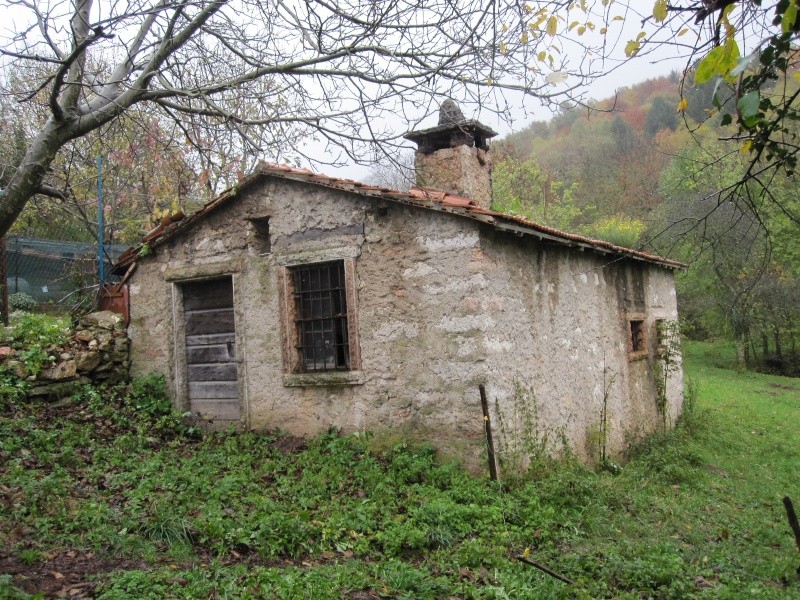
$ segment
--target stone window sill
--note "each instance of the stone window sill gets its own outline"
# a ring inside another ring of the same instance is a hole
[[[361,385],[364,383],[362,371],[327,371],[323,372],[290,374],[283,375],[283,387],[325,387],[348,386]]]

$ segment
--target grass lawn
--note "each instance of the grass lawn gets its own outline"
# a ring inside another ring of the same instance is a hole
[[[156,381],[139,382],[125,399],[117,392],[87,390],[79,399],[54,405],[7,404],[0,418],[0,599],[63,595],[73,598],[445,598],[800,598],[799,557],[780,499],[789,494],[800,508],[800,380],[731,371],[732,352],[723,345],[686,344],[686,373],[697,395],[692,415],[676,431],[656,436],[635,450],[618,476],[569,464],[549,465],[503,486],[469,476],[456,464],[439,464],[432,449],[363,436],[323,435],[310,440],[249,434],[211,434],[199,437],[166,412]],[[514,559],[520,552],[574,581],[568,585]]]

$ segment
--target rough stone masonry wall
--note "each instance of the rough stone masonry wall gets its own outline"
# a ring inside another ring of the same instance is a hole
[[[29,385],[28,398],[56,398],[71,394],[87,383],[104,384],[113,384],[128,380],[130,363],[129,358],[130,341],[126,333],[124,319],[121,315],[108,311],[101,311],[88,314],[81,318],[70,343],[65,347],[52,349],[52,354],[58,358],[53,364],[46,366],[35,376],[28,376],[24,369],[24,364],[10,353],[6,358],[6,366],[20,377],[28,380]]]
[[[677,309],[672,272],[640,262],[621,261],[611,256],[491,235],[482,240],[477,268],[488,274],[484,304],[492,302],[500,308],[492,311],[492,323],[484,338],[484,352],[487,364],[487,389],[497,421],[505,423],[499,435],[506,448],[547,445],[550,451],[559,451],[564,441],[579,458],[597,460],[602,442],[609,457],[620,453],[632,442],[664,424],[673,425],[681,411],[683,380],[679,359],[670,373],[666,393],[666,416],[659,413],[654,380],[654,363],[657,359],[656,320],[677,322]],[[628,346],[628,318],[641,315],[646,324],[648,352],[632,360]],[[605,442],[601,441],[601,416],[606,403]]]
[[[453,148],[444,148],[428,154],[418,151],[415,155],[415,169],[417,176],[417,185],[446,191],[473,199],[480,206],[487,209],[491,208],[492,196],[491,171],[493,159],[491,149],[486,150],[465,145],[461,145]]]
[[[392,428],[416,432],[475,465],[482,461],[482,422],[477,384],[487,383],[494,412],[512,418],[517,383],[532,389],[541,405],[541,427],[562,432],[579,455],[584,456],[605,388],[610,388],[613,447],[619,449],[627,432],[657,428],[650,358],[630,363],[626,352],[628,304],[642,303],[650,327],[656,318],[675,319],[674,290],[669,271],[647,264],[634,268],[626,262],[502,234],[466,219],[304,184],[270,179],[243,192],[241,197],[144,259],[130,281],[132,366],[135,375],[155,370],[168,376],[179,409],[186,409],[181,334],[181,281],[231,275],[233,283],[241,426],[254,429],[281,428],[298,435],[313,434],[334,426],[345,431]],[[281,266],[295,262],[318,262],[346,256],[355,258],[357,312],[362,368],[347,385],[295,385],[283,370],[278,274]],[[267,253],[249,219],[269,216],[271,251]],[[670,411],[675,415],[680,403],[677,383],[671,384]],[[641,293],[632,296],[635,280],[640,282]]]

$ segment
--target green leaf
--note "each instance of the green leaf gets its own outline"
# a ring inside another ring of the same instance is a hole
[[[667,0],[656,0],[653,9],[653,17],[657,22],[661,22],[665,21],[668,15],[668,5]]]
[[[751,116],[753,117],[743,118],[742,123],[746,129],[753,129],[762,119],[758,116]]]
[[[712,49],[699,63],[695,73],[695,85],[701,85],[707,82],[715,75],[728,76],[730,71],[736,67],[740,54],[738,45],[733,38],[729,38],[725,43]]]
[[[636,40],[631,40],[626,44],[624,52],[627,57],[631,57],[635,55],[639,51],[640,47],[640,42]]]
[[[696,85],[701,85],[709,81],[714,75],[718,73],[718,66],[722,59],[724,52],[723,46],[717,46],[707,55],[700,61],[696,70],[694,79]]]
[[[751,91],[740,98],[737,103],[737,107],[742,117],[746,120],[757,115],[758,115],[760,102],[760,93],[757,91]]]
[[[547,23],[546,30],[547,34],[554,37],[557,33],[558,23],[557,17],[553,15],[549,18]]]
[[[792,31],[797,21],[798,10],[797,5],[793,2],[791,2],[785,11],[781,20],[781,29],[783,33],[788,33]]]

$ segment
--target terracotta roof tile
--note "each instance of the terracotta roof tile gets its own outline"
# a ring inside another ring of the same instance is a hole
[[[403,203],[423,208],[445,210],[449,213],[491,224],[498,229],[512,231],[517,234],[528,235],[551,242],[644,261],[670,268],[687,268],[683,263],[579,235],[567,233],[554,228],[533,222],[521,217],[482,208],[472,199],[434,189],[415,187],[405,192],[315,173],[307,169],[261,162],[254,171],[240,180],[237,185],[225,191],[182,221],[158,227],[147,234],[140,245],[124,252],[119,258],[114,268],[117,272],[123,271],[140,256],[142,248],[146,243],[152,248],[176,236],[196,222],[233,199],[245,188],[263,177],[278,177],[355,193],[368,197]]]

